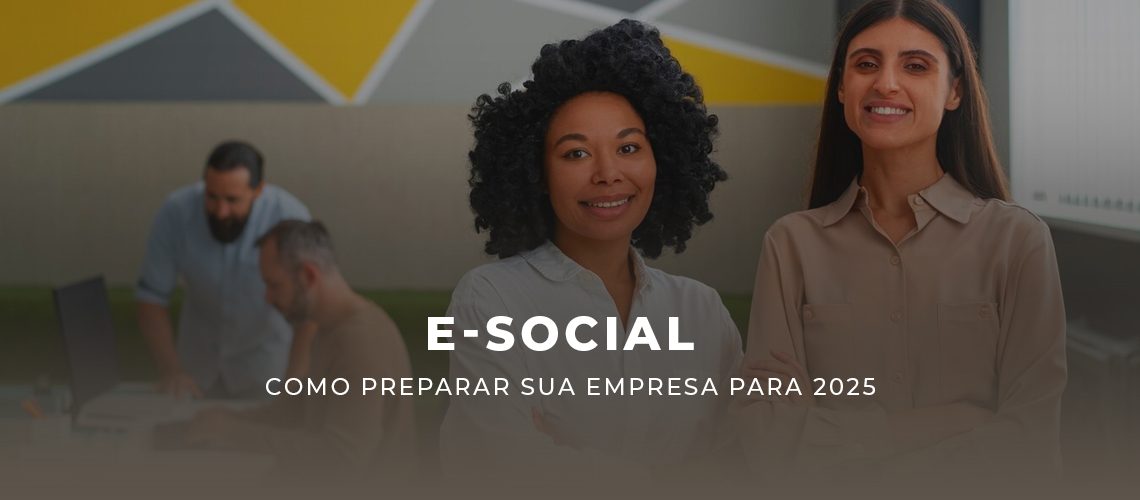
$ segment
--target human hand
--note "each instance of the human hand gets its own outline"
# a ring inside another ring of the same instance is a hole
[[[185,396],[196,398],[202,398],[203,394],[192,377],[183,372],[179,372],[163,376],[160,381],[158,387],[158,391],[162,393],[170,394],[178,398]]]
[[[537,407],[532,407],[531,410],[532,421],[536,429],[541,433],[546,435],[551,438],[555,445],[560,446],[566,446],[577,449],[579,447],[562,432],[559,431],[542,413]]]
[[[814,390],[811,384],[811,379],[805,368],[790,355],[781,351],[769,351],[773,359],[765,359],[750,361],[746,361],[742,369],[742,376],[747,380],[757,379],[761,380],[761,387],[768,388],[768,379],[779,379],[782,390],[777,394],[775,390],[761,395],[755,394],[748,396],[753,399],[774,402],[788,403],[803,406],[815,406]],[[798,391],[790,391],[792,380],[795,380]]]

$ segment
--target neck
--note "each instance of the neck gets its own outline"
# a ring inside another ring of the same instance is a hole
[[[361,299],[351,288],[339,273],[334,271],[326,274],[322,280],[311,320],[317,324],[319,332],[335,325],[354,312],[359,305]]]
[[[934,137],[932,140],[910,147],[888,150],[876,150],[863,146],[864,165],[860,183],[868,192],[872,209],[885,211],[889,214],[897,214],[911,211],[907,200],[907,196],[918,192],[935,183],[944,174],[936,156]]]
[[[632,269],[629,257],[630,238],[608,241],[592,240],[588,241],[580,238],[562,237],[559,230],[555,235],[554,243],[566,255],[584,268],[596,274],[609,289],[618,284],[627,282],[633,279]]]

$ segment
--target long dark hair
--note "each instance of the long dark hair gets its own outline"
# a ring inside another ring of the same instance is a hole
[[[940,40],[949,59],[952,76],[960,79],[960,107],[945,113],[937,134],[936,156],[944,171],[979,198],[1009,200],[1007,181],[993,142],[986,95],[981,83],[974,50],[960,21],[953,12],[936,0],[871,0],[850,15],[839,34],[829,74],[811,186],[809,207],[814,209],[837,200],[863,168],[861,141],[846,124],[843,106],[838,99],[838,89],[842,81],[848,47],[853,37],[877,23],[898,17],[911,21],[927,30]]]

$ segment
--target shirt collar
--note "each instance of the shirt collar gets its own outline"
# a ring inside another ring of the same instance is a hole
[[[570,280],[583,273],[591,273],[576,262],[564,254],[553,242],[548,240],[535,249],[520,253],[520,256],[546,278],[553,281],[561,282]],[[633,263],[636,285],[636,289],[640,291],[648,284],[647,275],[647,267],[642,256],[631,246],[629,250]]]
[[[942,214],[960,223],[964,224],[968,222],[975,206],[981,204],[981,200],[976,197],[955,180],[950,174],[944,174],[937,182],[918,193],[929,205]]]
[[[825,206],[823,210],[823,214],[822,222],[825,227],[835,224],[849,213],[860,196],[862,190],[857,178],[852,180],[849,186],[837,200]]]
[[[964,224],[968,222],[973,210],[973,206],[981,202],[974,195],[963,187],[949,174],[944,174],[937,182],[917,193],[923,200],[940,213],[960,223]],[[858,184],[858,178],[855,178],[841,196],[835,201],[825,206],[822,215],[822,223],[825,227],[835,224],[849,213],[860,198],[866,199],[866,191]]]

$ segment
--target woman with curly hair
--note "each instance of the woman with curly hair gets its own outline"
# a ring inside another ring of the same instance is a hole
[[[757,471],[778,475],[791,464],[819,479],[842,471],[864,477],[896,478],[965,472],[972,479],[1015,472],[1051,475],[1059,466],[1060,399],[1066,381],[1064,308],[1052,241],[1044,221],[1010,201],[1004,173],[995,154],[985,97],[968,37],[956,15],[936,0],[871,0],[852,14],[840,33],[828,82],[811,189],[810,209],[780,218],[766,233],[758,269],[750,322],[746,375],[797,381],[804,394],[742,401],[742,439]]]
[[[658,257],[666,246],[683,252],[695,226],[710,221],[709,192],[727,175],[710,157],[717,119],[707,113],[700,89],[663,44],[656,29],[629,19],[578,40],[545,45],[521,91],[502,84],[497,96],[479,96],[470,117],[475,127],[475,144],[471,154],[470,200],[477,230],[490,233],[485,250],[501,259],[466,273],[454,291],[448,314],[456,320],[453,331],[482,330],[493,316],[512,317],[515,330],[528,318],[546,315],[562,328],[579,315],[596,319],[597,327],[577,327],[577,338],[594,348],[560,342],[541,352],[516,344],[498,353],[488,349],[486,339],[457,338],[449,361],[452,379],[505,378],[511,382],[509,396],[453,397],[441,431],[442,464],[449,475],[471,475],[477,470],[526,467],[563,477],[569,468],[622,475],[683,462],[712,453],[726,401],[709,393],[680,397],[648,396],[647,390],[633,391],[637,379],[719,386],[738,370],[741,357],[740,335],[716,292],[704,284],[647,267],[642,257]],[[677,341],[691,344],[692,350],[672,350],[643,338],[627,351],[647,328],[664,339],[672,317],[677,318]],[[590,378],[597,389],[607,382],[624,383],[625,396],[589,396]],[[616,328],[617,346],[608,345],[607,328]],[[535,394],[525,395],[526,379],[531,380]],[[572,395],[561,381],[570,380]]]

